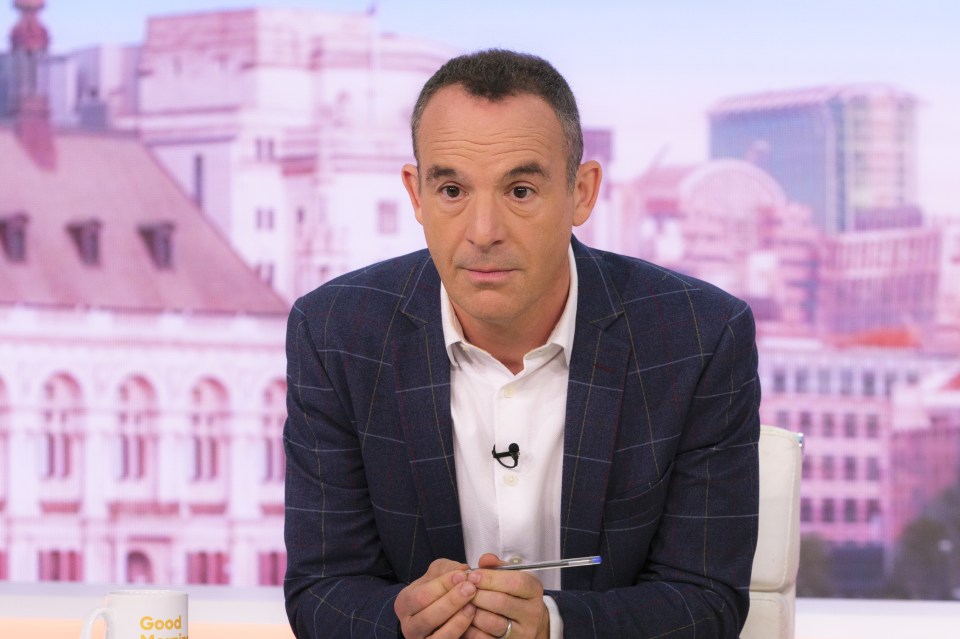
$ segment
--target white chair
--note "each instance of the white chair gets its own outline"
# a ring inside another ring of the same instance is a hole
[[[755,554],[750,587],[750,609],[740,639],[794,639],[796,580],[798,571],[800,543],[799,522],[800,484],[802,469],[802,435],[777,427],[761,426],[759,449],[760,477],[758,542]]]

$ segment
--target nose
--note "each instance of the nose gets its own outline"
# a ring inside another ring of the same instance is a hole
[[[488,249],[502,242],[505,234],[504,216],[506,212],[502,204],[494,197],[475,197],[468,211],[467,226],[465,233],[466,240],[481,250]]]

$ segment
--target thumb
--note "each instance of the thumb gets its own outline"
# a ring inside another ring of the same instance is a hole
[[[478,568],[494,568],[504,564],[504,562],[500,560],[498,556],[492,553],[485,553],[478,559]]]

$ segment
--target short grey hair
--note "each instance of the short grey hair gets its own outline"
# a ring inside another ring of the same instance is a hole
[[[583,137],[578,109],[573,93],[563,76],[547,61],[537,56],[500,49],[490,49],[456,57],[445,63],[423,86],[416,102],[411,119],[414,156],[419,161],[417,139],[424,111],[431,98],[441,89],[456,85],[461,86],[471,95],[494,101],[521,94],[529,94],[542,98],[553,110],[559,121],[567,145],[567,176],[569,188],[573,188],[583,154]]]

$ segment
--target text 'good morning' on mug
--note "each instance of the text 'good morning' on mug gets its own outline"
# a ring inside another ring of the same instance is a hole
[[[104,607],[98,608],[89,615],[82,630],[81,639],[91,639],[93,626],[97,618],[102,616],[106,621],[106,639],[188,639],[188,602],[187,593],[178,591],[166,590],[133,589],[112,591],[107,594]]]

